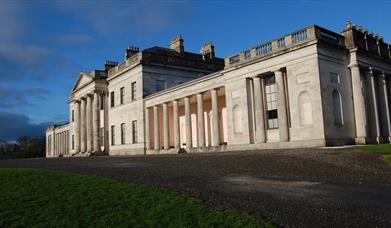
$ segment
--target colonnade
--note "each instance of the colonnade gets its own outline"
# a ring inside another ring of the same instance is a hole
[[[193,142],[193,137],[191,114],[191,107],[190,98],[193,95],[190,95],[180,99],[175,99],[171,101],[145,108],[145,141],[147,150],[159,150],[162,148],[166,150],[170,149],[169,140],[169,120],[168,107],[169,103],[172,103],[172,108],[173,112],[172,119],[174,149],[180,149],[180,127],[179,102],[183,99],[185,116],[185,137],[186,149],[190,149],[194,147]],[[220,135],[220,128],[222,127],[219,121],[218,89],[218,88],[210,89],[211,103],[211,123],[212,121],[211,132],[212,137],[211,146],[219,146],[221,142]],[[197,131],[197,147],[206,147],[205,136],[204,102],[204,96],[207,91],[196,93],[197,110],[196,114],[197,124],[196,123]],[[160,142],[159,115],[160,107],[162,110],[162,130],[163,144],[161,148]],[[151,130],[153,130],[153,144],[152,146],[151,134]],[[152,120],[150,118],[150,111],[154,112]],[[151,128],[151,122],[153,122],[153,129]]]
[[[55,133],[54,133],[53,137],[54,137],[52,146],[49,150],[49,154],[54,157],[56,157],[62,155],[69,155],[69,130],[61,132]],[[51,138],[50,142],[52,140]]]
[[[387,76],[384,71],[377,71],[370,67],[369,68],[360,66],[356,64],[352,64],[350,67],[351,73],[353,96],[355,121],[356,129],[356,143],[364,144],[368,142],[371,143],[390,142],[391,140],[390,101],[391,87],[391,75]]]
[[[100,91],[95,91],[91,94],[88,94],[78,100],[73,100],[74,114],[74,149],[75,153],[94,152],[100,151],[100,109],[99,105]]]

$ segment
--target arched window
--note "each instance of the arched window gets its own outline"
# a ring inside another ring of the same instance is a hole
[[[334,123],[336,126],[340,126],[344,124],[343,119],[343,113],[341,97],[340,93],[336,90],[334,90],[332,94],[333,110],[334,119]]]
[[[300,126],[309,126],[313,124],[312,111],[312,105],[309,93],[306,91],[304,91],[299,94],[299,99],[298,97],[299,103]]]
[[[243,132],[242,125],[242,117],[241,110],[239,105],[235,105],[233,108],[233,118],[234,132],[237,133],[241,133]]]

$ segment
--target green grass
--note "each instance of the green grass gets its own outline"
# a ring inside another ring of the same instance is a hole
[[[233,211],[210,210],[203,205],[201,201],[180,195],[172,191],[155,188],[147,186],[136,185],[100,177],[32,169],[0,169],[0,227],[29,227],[33,226],[44,227],[274,227],[269,223],[259,220],[255,217]]]
[[[382,154],[381,159],[385,162],[391,167],[391,144],[378,144],[376,145],[366,145],[353,147],[353,150],[356,151],[366,152],[373,153],[380,153]]]
[[[366,145],[353,147],[355,151],[375,152],[375,153],[379,152],[386,153],[391,153],[391,144],[378,144],[376,145]]]
[[[391,155],[390,154],[388,155],[384,155],[382,156],[382,160],[385,161],[391,168]]]

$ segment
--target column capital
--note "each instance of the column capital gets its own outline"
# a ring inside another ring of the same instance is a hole
[[[254,76],[251,78],[254,80],[261,80],[260,76],[258,75]]]
[[[347,66],[351,69],[354,68],[359,68],[360,67],[358,63],[353,63]]]
[[[272,72],[277,73],[282,73],[282,72],[281,68],[277,68],[277,69],[272,70]]]

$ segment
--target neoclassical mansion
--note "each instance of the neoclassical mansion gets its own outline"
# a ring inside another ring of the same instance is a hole
[[[135,47],[126,48],[124,63],[107,61],[103,69],[80,73],[72,89],[69,101],[69,124],[49,126],[46,132],[47,148],[46,157],[94,155],[102,154],[111,155],[154,154],[170,153],[312,147],[335,145],[391,142],[390,110],[391,94],[391,60],[390,45],[385,43],[383,38],[359,26],[353,25],[348,21],[341,34],[333,32],[315,25],[307,27],[252,48],[222,59],[215,56],[214,46],[210,43],[203,45],[199,54],[185,51],[182,36],[172,38],[169,48],[155,47],[140,50]]]

